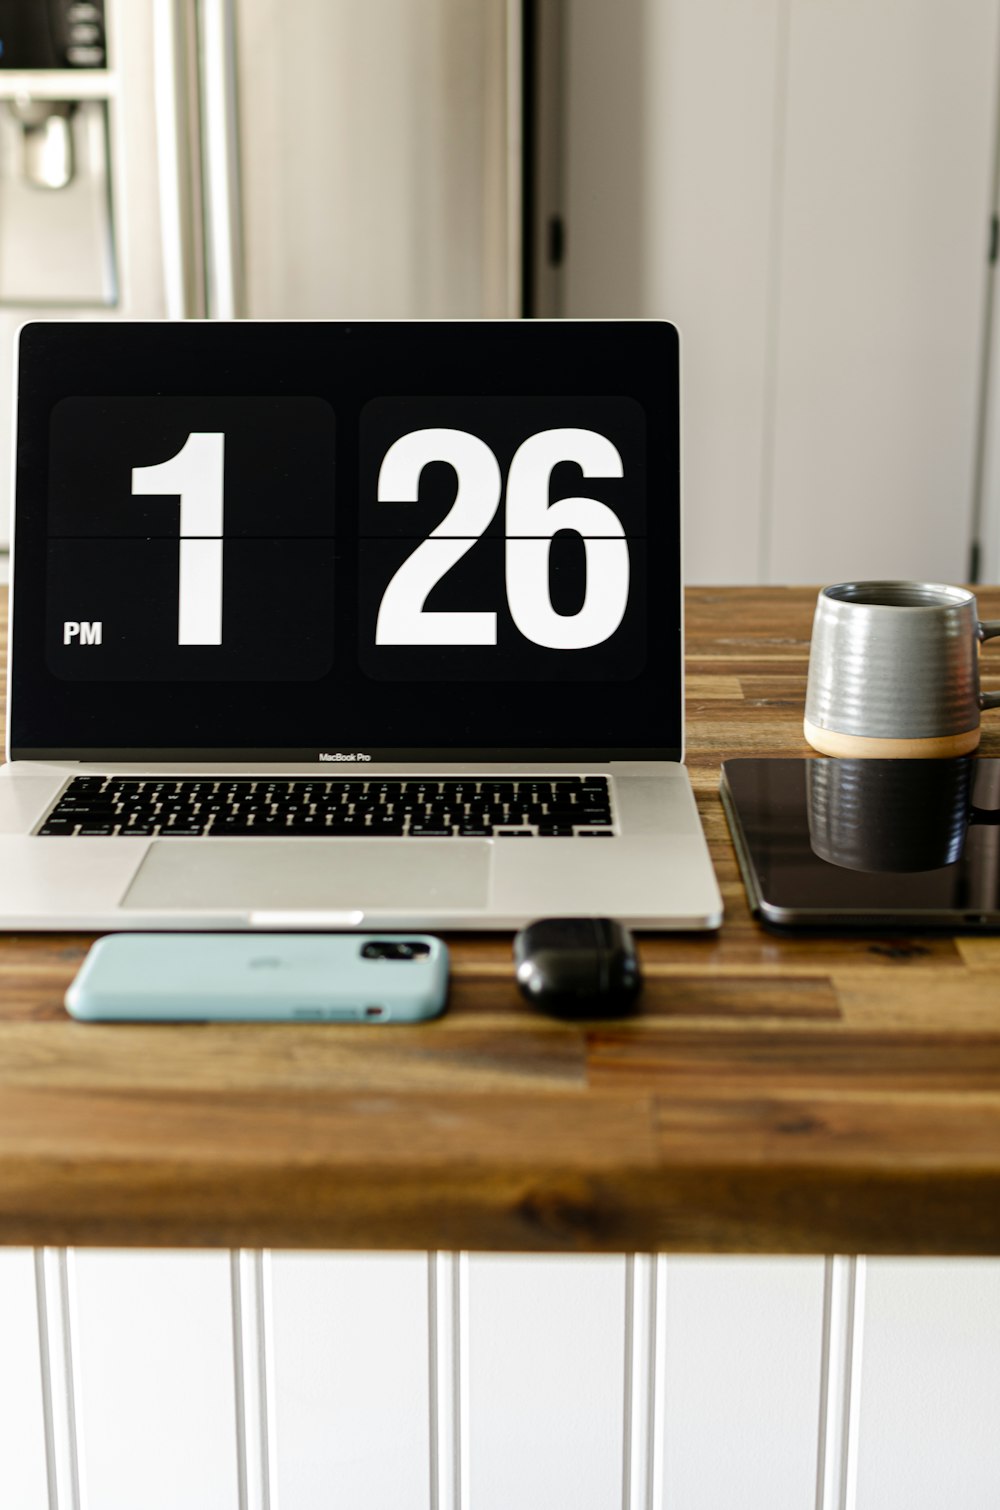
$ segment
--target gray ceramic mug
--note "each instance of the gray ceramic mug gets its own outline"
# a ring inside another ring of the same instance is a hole
[[[830,756],[889,758],[955,757],[972,751],[980,742],[980,710],[1000,706],[1000,693],[981,694],[979,679],[979,649],[981,642],[1000,634],[1000,621],[979,621],[975,596],[966,589],[934,583],[872,581],[843,583],[824,588],[819,594],[813,626],[804,725],[805,738],[817,751]]]

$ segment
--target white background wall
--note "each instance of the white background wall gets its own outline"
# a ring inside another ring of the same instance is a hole
[[[257,1266],[261,1293],[244,1283],[242,1311],[235,1309],[228,1254],[87,1252],[40,1257],[18,1249],[0,1255],[0,1503],[13,1509],[234,1510],[241,1506],[318,1510],[340,1505],[449,1510],[720,1510],[940,1510],[992,1510],[1000,1499],[1000,1269],[995,1261],[870,1260],[858,1267],[854,1325],[847,1346],[834,1288],[853,1278],[847,1260],[682,1257],[648,1260],[468,1256],[275,1254],[243,1260],[243,1279]],[[39,1345],[38,1270],[46,1346]]]
[[[996,130],[1000,7],[990,0],[617,0],[568,0],[567,252],[565,314],[671,317],[683,331],[687,574],[695,582],[826,582],[856,575],[965,580],[968,563]]]

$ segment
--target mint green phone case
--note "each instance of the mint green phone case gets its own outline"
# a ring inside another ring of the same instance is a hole
[[[292,934],[124,933],[101,938],[92,948],[65,996],[66,1008],[76,1019],[88,1021],[306,1021],[410,1023],[432,1018],[444,1009],[448,983],[448,950],[439,939],[419,934]],[[370,957],[377,950],[388,951],[392,957]]]

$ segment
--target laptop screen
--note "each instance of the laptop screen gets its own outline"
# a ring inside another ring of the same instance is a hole
[[[313,760],[482,759],[585,760],[679,758],[682,742],[678,343],[675,328],[663,322],[117,322],[28,324],[20,333],[12,623],[11,753],[15,757]]]

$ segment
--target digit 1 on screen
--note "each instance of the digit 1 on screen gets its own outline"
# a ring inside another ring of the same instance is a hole
[[[179,495],[179,556],[178,645],[218,645],[222,643],[223,493],[224,489],[224,432],[191,432],[179,452],[162,463],[132,469],[132,495]]]

